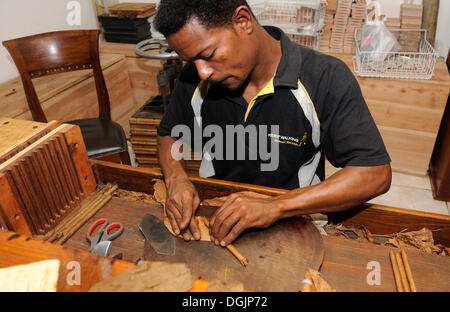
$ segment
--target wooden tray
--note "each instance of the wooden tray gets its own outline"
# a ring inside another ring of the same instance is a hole
[[[180,238],[176,238],[176,251],[174,256],[158,255],[147,241],[144,245],[145,260],[153,261],[174,262],[182,262],[187,264],[193,274],[204,280],[212,281],[216,279],[225,283],[234,283],[239,282],[243,283],[245,289],[252,291],[299,291],[301,287],[301,280],[308,268],[319,270],[324,256],[324,250],[322,238],[319,232],[312,222],[303,218],[285,219],[264,230],[253,230],[244,232],[233,244],[249,261],[248,266],[244,267],[238,261],[229,251],[210,242],[195,241],[187,242]],[[200,206],[197,215],[211,216],[217,207]],[[156,215],[161,218],[163,214]]]
[[[156,4],[140,3],[119,3],[108,8],[109,14],[111,16],[119,17],[138,18],[148,18],[156,13]]]

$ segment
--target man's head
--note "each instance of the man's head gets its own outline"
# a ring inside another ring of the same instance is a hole
[[[167,38],[169,44],[184,60],[193,62],[196,66],[201,79],[221,84],[231,89],[236,89],[243,85],[251,73],[255,65],[259,48],[258,41],[255,35],[255,30],[258,24],[245,0],[161,0],[155,20],[155,28]]]
[[[249,7],[246,0],[161,0],[158,9],[154,22],[155,28],[167,38],[171,35],[178,32],[183,26],[188,23],[191,18],[195,16],[201,24],[207,28],[211,28],[225,26],[231,27],[233,14],[239,6],[245,6]]]

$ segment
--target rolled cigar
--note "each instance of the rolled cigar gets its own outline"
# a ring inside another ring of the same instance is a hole
[[[76,222],[71,228],[66,230],[63,232],[63,236],[56,241],[55,242],[56,244],[60,244],[61,245],[64,243],[82,226],[99,210],[110,200],[111,200],[112,196],[108,196],[101,201],[95,209],[91,211],[88,215],[86,215],[81,219],[77,220],[77,224]]]
[[[248,265],[248,261],[235,247],[231,244],[230,244],[225,247],[239,260],[239,261],[244,267]],[[206,218],[205,217],[203,221],[208,228],[209,228],[210,224],[208,219]]]
[[[72,220],[75,219],[95,202],[99,199],[98,198],[98,197],[94,198],[90,201],[86,203],[73,215],[69,216],[59,224],[51,231],[50,231],[45,235],[43,236],[43,240],[49,241],[53,241],[56,237],[60,236],[59,234],[66,228],[76,221]]]
[[[417,292],[416,286],[414,281],[413,278],[412,273],[407,257],[406,253],[402,248],[401,255],[405,269],[408,281],[412,292]]]
[[[401,258],[400,253],[395,253],[396,258],[400,275],[402,284],[403,287],[405,292],[411,292],[407,278],[406,273],[405,266],[404,268],[403,262]]]
[[[396,257],[395,256],[394,251],[391,250],[389,254],[390,256],[391,263],[394,274],[395,281],[398,293],[399,292],[404,292],[404,291],[401,280],[399,270],[397,263]]]
[[[243,266],[247,266],[248,264],[248,260],[232,245],[230,244],[225,247],[239,260],[239,261]]]

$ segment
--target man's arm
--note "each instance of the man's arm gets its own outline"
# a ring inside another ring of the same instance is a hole
[[[176,140],[169,136],[158,136],[157,140],[158,142],[159,162],[163,172],[167,191],[166,207],[166,212],[175,234],[182,234],[185,240],[189,240],[193,238],[200,239],[200,234],[195,218],[195,212],[199,205],[200,201],[197,191],[189,179],[184,169],[183,160],[175,160],[172,156],[172,147]]]
[[[225,246],[232,242],[247,228],[264,228],[269,226],[279,219],[316,213],[344,211],[363,203],[388,191],[391,183],[391,168],[389,164],[379,166],[365,167],[348,166],[339,171],[321,183],[313,186],[293,190],[283,195],[268,199],[254,199],[239,195],[230,195],[226,202],[217,211],[211,221],[211,238],[216,243]]]

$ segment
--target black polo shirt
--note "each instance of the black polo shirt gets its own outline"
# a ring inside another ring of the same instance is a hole
[[[210,126],[223,130],[223,137],[215,136],[216,141],[221,139],[224,158],[216,157],[209,161],[209,156],[203,159],[200,176],[265,186],[292,189],[319,183],[325,179],[324,156],[336,167],[355,166],[375,166],[389,163],[390,159],[378,130],[363,98],[358,83],[347,66],[338,59],[292,42],[280,29],[273,27],[265,27],[266,31],[274,38],[281,41],[282,56],[273,81],[273,90],[257,98],[250,110],[240,90],[229,90],[219,85],[211,85],[200,80],[194,64],[190,62],[185,66],[172,94],[170,104],[158,128],[158,135],[180,138],[179,133],[171,133],[175,126],[184,125],[192,131],[191,145],[196,125],[203,130]],[[260,143],[261,138],[265,138],[270,153],[275,146],[279,153],[278,165],[275,170],[261,170],[261,165],[271,161],[257,153],[256,159],[251,155],[255,148],[255,139]],[[245,128],[252,127],[243,141],[238,141],[236,133],[227,135],[227,127],[238,125]],[[237,144],[245,145],[245,159],[237,157]],[[203,137],[202,145],[205,153],[211,145],[207,143],[212,137]],[[256,129],[257,136],[247,135]],[[216,147],[208,151],[217,155]],[[272,126],[279,127],[275,133]]]

